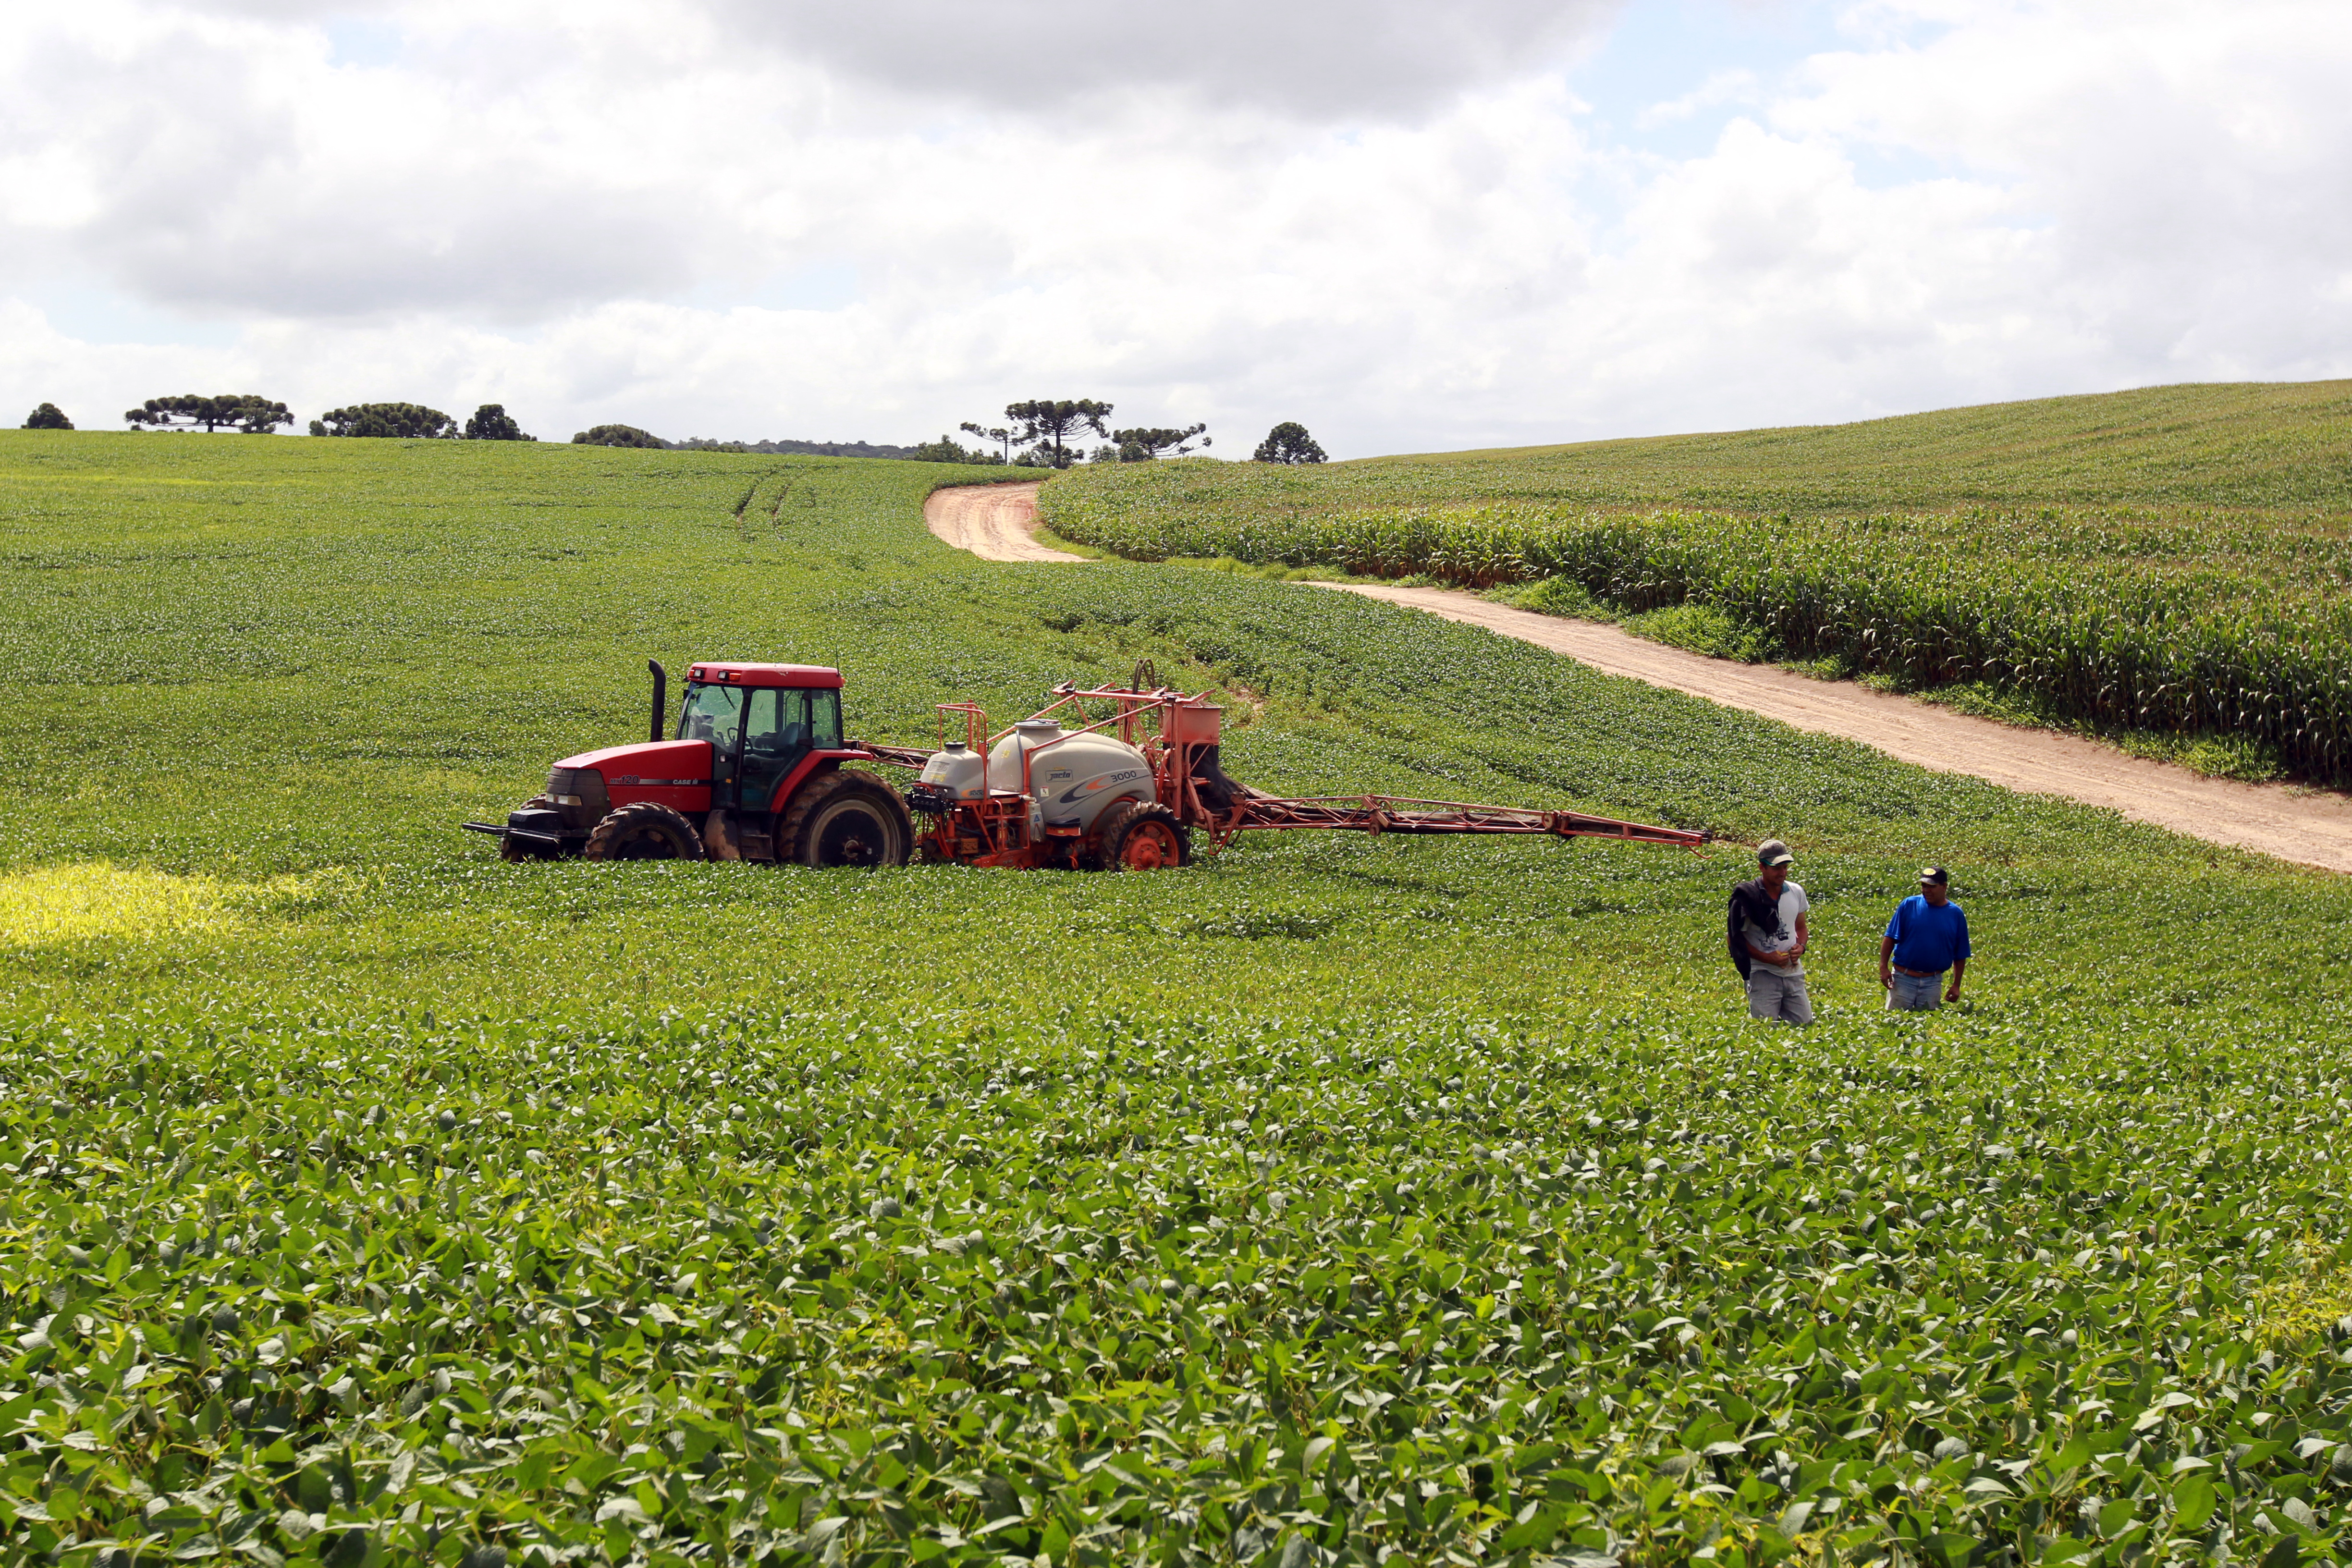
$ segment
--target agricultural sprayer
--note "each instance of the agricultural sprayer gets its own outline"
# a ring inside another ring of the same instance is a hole
[[[1054,687],[1049,706],[992,734],[984,710],[971,702],[940,703],[940,745],[931,750],[869,744],[841,736],[839,672],[815,666],[710,661],[693,665],[672,732],[665,737],[667,672],[654,662],[653,721],[647,742],[582,753],[555,763],[546,791],[509,815],[505,826],[467,822],[466,829],[498,837],[505,858],[743,859],[828,867],[949,862],[993,867],[1151,869],[1189,864],[1196,834],[1220,847],[1240,832],[1312,829],[1386,833],[1589,837],[1697,848],[1706,835],[1573,813],[1381,796],[1275,798],[1232,781],[1220,765],[1222,708],[1206,698],[1161,687],[1146,663],[1128,687]],[[918,770],[917,782],[900,791],[869,770],[878,764]]]

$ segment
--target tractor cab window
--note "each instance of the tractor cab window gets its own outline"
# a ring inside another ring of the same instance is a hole
[[[819,689],[809,692],[812,712],[812,744],[822,749],[838,749],[842,744],[839,691],[835,689]]]
[[[808,691],[768,688],[751,691],[743,746],[747,759],[794,759],[809,746],[810,732]]]
[[[697,683],[690,686],[683,702],[676,739],[709,741],[720,756],[733,753],[742,716],[743,689],[719,684]]]

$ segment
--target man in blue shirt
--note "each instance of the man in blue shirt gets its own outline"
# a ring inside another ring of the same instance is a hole
[[[1927,1011],[1960,999],[1962,975],[1971,952],[1965,914],[1948,897],[1948,874],[1943,867],[1927,867],[1920,872],[1920,892],[1904,900],[1895,912],[1882,940],[1881,981],[1887,993],[1886,1007],[1891,1010]],[[1942,989],[1942,976],[1948,969],[1951,978],[1948,992]]]

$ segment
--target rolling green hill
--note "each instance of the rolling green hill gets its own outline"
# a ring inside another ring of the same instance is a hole
[[[2163,754],[2221,757],[2243,775],[2352,781],[2352,546],[2344,520],[2352,488],[2352,383],[2317,384],[2180,387],[1965,409],[1853,425],[1363,461],[1302,468],[1200,461],[1088,468],[1048,487],[1043,514],[1058,535],[1142,561],[1192,556],[1521,590],[1529,607],[1618,616],[1693,607],[1654,629],[1703,651],[1818,663],[1832,674],[1872,673],[2009,717],[2084,727]]]
[[[2337,517],[2352,510],[2352,381],[2191,384],[1958,408],[1847,424],[1594,441],[1568,445],[1378,458],[1286,471],[1256,465],[1190,465],[1199,474],[1212,474],[1266,504],[1442,504],[1477,499],[1608,508],[1667,508],[1759,514],[1943,511],[1959,508],[2099,507],[2171,512],[2231,507]]]
[[[2326,1225],[2345,1194],[2347,884],[1890,761],[1357,598],[1161,565],[991,567],[929,538],[919,503],[961,470],[886,462],[538,446],[0,433],[0,1523],[17,1550],[67,1561],[1025,1563],[1582,1562],[2316,1560],[2343,1501],[2346,1276]],[[1121,675],[1137,660],[1231,694],[1230,772],[1269,791],[1364,790],[1577,805],[1798,844],[1822,1023],[1802,1035],[1747,1023],[1722,947],[1722,894],[1748,859],[1590,845],[1267,835],[1183,873],[816,872],[719,864],[508,865],[453,826],[531,794],[555,756],[642,731],[646,657],[837,659],[854,730],[920,742],[950,698],[1017,715],[1055,679]],[[1979,944],[1966,1005],[1916,1019],[1877,1012],[1877,933],[1922,858],[1951,861]]]

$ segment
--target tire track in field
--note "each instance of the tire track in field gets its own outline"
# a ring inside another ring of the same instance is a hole
[[[1613,626],[1548,616],[1499,605],[1461,591],[1391,584],[1301,584],[1349,592],[1534,644],[1594,668],[1780,721],[1796,729],[1855,740],[1916,766],[1978,777],[2019,792],[2063,796],[2210,842],[2337,872],[2352,872],[2352,799],[2343,795],[2209,778],[2176,764],[2147,761],[2075,736],[2003,724],[1847,682],[1819,681],[1776,668],[1719,659],[1635,637]],[[1083,559],[1034,543],[1036,484],[962,488],[935,492],[926,506],[926,522],[941,540],[992,561],[1068,561]]]

